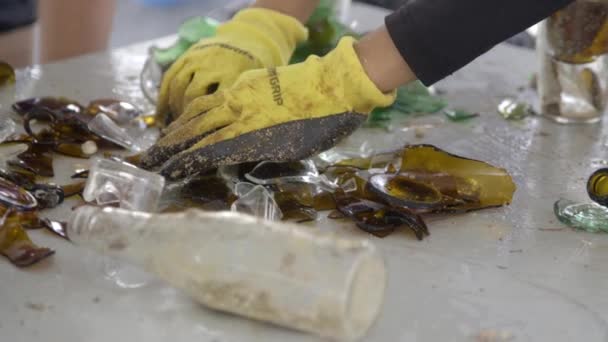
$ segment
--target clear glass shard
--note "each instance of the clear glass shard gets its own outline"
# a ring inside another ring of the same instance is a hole
[[[323,167],[335,164],[342,160],[356,158],[369,158],[376,152],[370,145],[368,141],[364,141],[359,147],[349,147],[337,146],[331,149],[326,151],[319,154],[315,157],[315,162],[318,166]]]
[[[88,128],[95,134],[122,147],[135,152],[140,152],[144,150],[144,148],[138,144],[137,138],[135,139],[124,129],[119,126],[111,119],[107,115],[100,113],[88,123]]]
[[[9,117],[4,116],[6,117],[0,119],[0,142],[4,141],[14,133],[16,129],[16,123]]]
[[[257,185],[247,193],[234,202],[231,207],[232,211],[244,213],[263,218],[270,221],[279,221],[282,217],[282,213],[273,196],[266,188],[260,185]]]
[[[316,166],[312,160],[302,160],[302,161],[286,163],[279,163],[266,161],[259,164],[250,172],[245,175],[245,178],[256,184],[265,185],[275,184],[287,182],[319,182],[319,173]]]
[[[357,189],[358,189],[356,180],[353,178],[351,178],[349,179],[341,185],[341,187],[344,191],[346,193],[357,191]]]
[[[84,201],[93,202],[102,205],[113,203],[120,203],[121,208],[140,211],[153,212],[157,210],[160,199],[164,186],[165,181],[163,177],[157,174],[140,169],[130,164],[107,159],[95,158],[92,163],[86,185],[83,194]]]
[[[234,194],[239,197],[245,196],[247,194],[252,191],[255,187],[256,185],[251,183],[245,182],[240,182],[234,185]]]

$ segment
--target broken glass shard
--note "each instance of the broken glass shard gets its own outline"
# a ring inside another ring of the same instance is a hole
[[[532,108],[529,104],[521,102],[511,98],[507,98],[502,101],[498,106],[498,111],[505,119],[510,120],[521,120],[530,115],[534,115],[534,112]]]
[[[593,233],[602,232],[608,232],[608,208],[594,203],[579,203],[565,199],[561,199],[554,204],[554,212],[557,218],[563,223],[573,228]]]
[[[353,192],[357,191],[358,187],[356,180],[353,178],[351,178],[342,183],[341,186],[340,186],[345,193]]]
[[[384,202],[394,207],[405,208],[419,212],[436,210],[442,206],[442,194],[433,186],[416,181],[401,175],[390,175],[379,174],[371,176],[368,182],[368,187],[369,191],[376,195]]]
[[[45,109],[55,113],[80,113],[83,109],[81,105],[76,101],[60,97],[56,98],[52,97],[41,97],[39,98],[31,98],[17,102],[12,105],[12,109],[17,113],[23,116],[37,109]]]
[[[258,185],[234,202],[231,206],[231,210],[237,212],[245,213],[272,221],[278,221],[283,217],[280,209],[274,199],[273,194],[268,191],[264,186]]]
[[[179,37],[192,44],[196,43],[203,38],[210,37],[214,36],[217,28],[220,23],[216,20],[212,18],[206,17],[198,16],[189,19],[183,22],[179,28],[178,33]]]
[[[29,147],[25,144],[19,143],[4,143],[0,145],[0,169],[5,170],[9,161],[13,161],[17,159],[18,155],[27,151]]]
[[[248,180],[256,184],[265,185],[275,184],[283,182],[317,182],[319,177],[319,173],[314,163],[310,160],[303,160],[301,161],[286,163],[279,163],[266,161],[259,164],[250,172],[245,175]]]
[[[324,168],[335,164],[341,161],[349,159],[365,159],[369,158],[373,155],[375,151],[370,146],[369,142],[365,141],[361,146],[357,147],[350,147],[338,146],[326,151],[319,154],[315,157],[315,163],[320,168]]]
[[[385,127],[391,119],[399,115],[436,113],[446,107],[446,103],[442,98],[433,95],[421,82],[417,81],[401,87],[397,91],[397,96],[395,102],[389,107],[376,109],[369,115],[368,125],[375,127]]]
[[[18,212],[12,212],[11,209],[2,208],[0,211],[2,217],[2,221],[0,227],[0,254],[5,256],[15,265],[19,267],[26,267],[34,264],[54,254],[54,251],[47,248],[40,247],[34,244],[29,237],[22,223],[28,219],[21,216],[25,214]],[[38,221],[33,212],[28,212],[27,214]]]
[[[234,194],[238,197],[240,197],[244,196],[250,192],[254,189],[256,185],[251,183],[245,182],[240,182],[234,185]]]
[[[502,206],[510,203],[516,188],[512,178],[505,169],[495,167],[487,163],[454,155],[430,145],[415,145],[406,147],[403,151],[400,174],[418,182],[425,184],[438,190],[443,196],[445,208],[449,210],[476,210],[485,208]]]
[[[64,193],[62,188],[54,185],[46,184],[36,184],[28,191],[37,199],[38,205],[38,209],[43,209],[52,208],[56,207],[64,201]]]
[[[158,206],[165,182],[164,177],[157,174],[140,169],[132,165],[125,163],[106,159],[94,158],[83,194],[84,201],[95,202],[101,205],[106,204],[119,203],[120,207],[132,210],[153,212],[156,211]]]
[[[418,239],[422,240],[424,236],[429,235],[428,229],[421,217],[414,213],[403,209],[390,208],[382,204],[368,200],[356,198],[345,194],[339,190],[335,194],[335,196],[338,210],[344,215],[354,220],[359,228],[378,237],[384,237],[390,234],[397,228],[404,225],[410,228],[415,234]]]
[[[11,65],[5,62],[0,62],[0,87],[3,87],[7,85],[14,84],[16,80],[15,73],[15,71]]]
[[[119,126],[106,115],[102,113],[97,115],[87,124],[90,131],[99,136],[120,146],[135,152],[140,152],[144,150],[133,137],[128,134],[127,131]]]
[[[130,103],[113,99],[99,99],[91,102],[86,109],[87,114],[94,116],[102,113],[106,115],[119,125],[127,124],[144,113],[142,111]]]
[[[459,121],[464,121],[469,119],[474,118],[479,116],[479,113],[474,113],[467,111],[459,109],[447,109],[443,111],[444,115],[452,121],[458,122]]]
[[[0,118],[0,143],[3,142],[12,135],[13,135],[16,129],[16,124],[10,117],[4,116],[6,117]]]
[[[24,210],[26,211],[35,209],[38,205],[36,198],[32,194],[21,187],[3,178],[0,178],[0,202],[8,208],[12,208],[16,210]]]
[[[41,220],[43,223],[45,228],[51,232],[67,240],[69,240],[66,229],[66,223],[64,222],[54,221],[47,218]]]

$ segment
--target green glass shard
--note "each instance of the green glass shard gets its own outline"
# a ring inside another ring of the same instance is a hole
[[[211,18],[198,16],[200,17],[194,17],[187,20],[180,26],[178,33],[180,39],[185,41],[188,43],[193,44],[197,43],[200,39],[214,36],[217,28],[220,23],[216,20]]]
[[[498,106],[498,111],[505,119],[510,120],[521,120],[530,115],[535,114],[529,104],[525,103],[509,98],[502,101]]]
[[[182,39],[180,39],[170,47],[163,49],[154,49],[154,60],[163,68],[167,67],[177,60],[191,45],[191,44],[186,41]]]
[[[595,203],[579,203],[565,199],[561,199],[554,204],[554,212],[559,221],[573,228],[593,233],[604,232],[608,232],[608,208],[602,206]]]
[[[472,113],[464,110],[458,109],[453,110],[451,109],[447,109],[443,111],[443,112],[446,117],[452,121],[456,121],[455,122],[468,120],[479,116],[479,113]]]
[[[427,114],[439,112],[446,107],[447,103],[441,98],[432,94],[421,82],[416,81],[402,87],[397,90],[397,96],[393,105],[389,107],[375,109],[370,115],[367,126],[383,126],[389,122],[391,118],[401,115],[414,114]]]
[[[215,35],[217,27],[220,23],[214,19],[206,17],[195,17],[185,21],[180,27],[178,31],[179,39],[174,44],[167,48],[161,49],[156,49],[154,52],[154,59],[161,67],[166,68],[174,62],[194,44],[203,38],[211,37]]]

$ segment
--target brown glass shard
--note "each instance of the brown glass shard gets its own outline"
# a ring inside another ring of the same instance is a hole
[[[358,158],[346,159],[339,162],[333,166],[350,167],[360,169],[383,168],[387,167],[391,164],[395,162],[395,160],[399,158],[399,151],[393,151],[391,152],[381,153],[365,158]]]
[[[86,182],[77,182],[79,183],[67,184],[69,185],[64,185],[61,187],[64,193],[65,198],[68,198],[75,195],[81,195],[83,191],[86,184]]]
[[[409,209],[418,212],[431,212],[438,209],[442,206],[442,194],[433,186],[427,183],[422,183],[400,175],[394,175],[379,174],[371,176],[367,185],[368,190],[390,206]]]
[[[312,221],[316,220],[317,216],[317,211],[313,207],[304,205],[295,198],[286,193],[280,192],[274,194],[274,199],[281,211],[283,215],[283,220],[293,220],[297,222],[305,222]]]
[[[384,237],[392,233],[397,228],[401,226],[406,226],[411,229],[419,240],[423,240],[424,236],[430,235],[428,229],[422,218],[413,212],[402,209],[392,208],[379,203],[346,195],[342,191],[338,190],[335,194],[336,201],[338,209],[342,214],[352,219],[360,229],[379,237]]]
[[[15,73],[15,71],[11,65],[5,62],[0,62],[0,87],[5,87],[3,86],[14,84],[16,80]]]
[[[51,111],[66,112],[79,113],[84,109],[78,102],[66,98],[44,97],[32,98],[17,102],[12,105],[12,109],[17,113],[23,116],[31,112],[36,109],[46,109]]]
[[[181,190],[179,195],[171,206],[175,211],[175,208],[196,207],[203,208],[209,210],[212,208],[219,210],[228,210],[230,206],[237,198],[233,193],[231,189],[224,180],[214,175],[208,175],[195,178],[187,183]]]
[[[91,154],[84,153],[82,146],[82,144],[78,143],[60,143],[54,147],[54,151],[69,156],[77,158],[86,159],[90,158]]]
[[[0,227],[0,253],[5,256],[15,265],[19,267],[26,267],[34,264],[54,254],[52,250],[35,245],[31,240],[18,219],[13,218],[11,212],[7,213],[8,217],[3,216],[3,223]]]
[[[446,152],[430,145],[415,145],[406,147],[403,151],[400,174],[435,188],[444,195],[445,208],[451,210],[474,210],[510,204],[516,188],[511,176],[504,169],[495,167],[487,163],[457,156]]]
[[[43,177],[53,177],[54,173],[52,159],[50,156],[45,153],[41,153],[30,150],[19,155],[17,160],[12,160],[7,163],[10,165],[16,167]]]

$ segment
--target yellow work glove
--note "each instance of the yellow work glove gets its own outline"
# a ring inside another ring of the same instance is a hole
[[[241,11],[226,23],[219,26],[215,38],[203,39],[194,45],[171,66],[162,79],[157,109],[158,122],[165,125],[180,115],[187,104],[193,99],[231,86],[244,71],[261,68],[286,65],[291,57],[297,44],[307,39],[308,31],[297,19],[275,11],[259,8],[249,8]]]
[[[359,127],[375,107],[388,106],[395,100],[395,93],[383,94],[367,76],[354,50],[354,38],[347,37],[342,39],[336,49],[324,57],[311,56],[305,62],[284,67],[255,70],[244,73],[230,89],[211,95],[199,97],[190,103],[181,117],[166,129],[166,135],[142,156],[141,166],[151,169],[162,165],[161,174],[170,179],[177,179],[203,172],[218,166],[266,160],[282,162],[300,160],[332,147]]]

